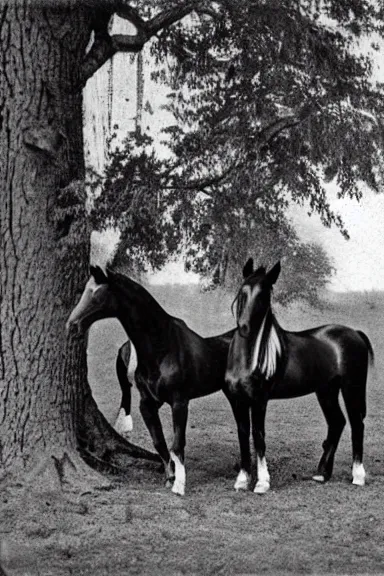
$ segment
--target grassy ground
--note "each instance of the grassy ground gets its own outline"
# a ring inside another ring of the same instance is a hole
[[[18,490],[2,494],[2,516],[0,520],[1,559],[9,574],[29,575],[180,574],[363,574],[384,573],[384,509],[383,400],[384,337],[381,320],[384,312],[384,296],[377,293],[330,296],[327,308],[320,312],[298,307],[277,311],[284,328],[300,329],[328,322],[339,322],[364,330],[369,336],[376,351],[376,363],[369,376],[365,458],[368,480],[364,489],[350,484],[351,454],[349,427],[344,433],[337,453],[333,480],[325,485],[318,485],[309,479],[316,468],[325,434],[325,424],[315,398],[311,396],[295,400],[270,402],[267,416],[267,455],[271,476],[271,491],[263,496],[233,491],[238,450],[234,421],[224,396],[220,393],[191,402],[187,435],[187,492],[184,498],[176,497],[166,489],[156,465],[137,463],[122,477],[114,477],[112,490],[70,495],[65,503],[51,494],[42,494],[39,501],[24,499],[23,510],[15,522],[14,502]],[[119,407],[120,393],[114,370],[115,355],[126,335],[115,321],[103,321],[91,330],[89,345],[89,375],[95,398],[107,418],[113,423]],[[214,334],[233,326],[229,295],[199,294],[192,288],[151,287],[151,291],[167,310],[185,319],[189,325],[204,335]],[[132,441],[151,449],[151,441],[138,413],[138,395],[134,390],[133,403],[134,428]],[[170,411],[165,406],[161,412],[167,437],[171,438]]]

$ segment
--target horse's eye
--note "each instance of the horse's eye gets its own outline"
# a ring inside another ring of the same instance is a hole
[[[103,300],[105,295],[105,291],[103,288],[103,286],[98,286],[95,290],[93,294],[93,300],[99,302]]]

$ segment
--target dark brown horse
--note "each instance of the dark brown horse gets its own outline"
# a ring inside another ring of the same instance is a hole
[[[249,485],[251,462],[249,442],[250,430],[250,411],[252,418],[252,431],[257,460],[258,479],[254,491],[259,494],[269,490],[270,480],[265,455],[265,417],[268,400],[291,398],[315,393],[328,425],[328,433],[323,445],[323,451],[314,480],[321,482],[328,480],[332,475],[335,453],[346,421],[339,404],[339,392],[343,396],[352,431],[353,464],[352,469],[352,484],[363,486],[365,482],[365,470],[362,462],[363,456],[364,421],[366,414],[366,383],[369,357],[373,360],[373,351],[369,339],[363,332],[339,325],[327,325],[300,332],[287,332],[279,325],[271,309],[271,292],[280,272],[279,262],[267,273],[263,266],[254,271],[253,260],[249,259],[243,270],[244,280],[235,299],[236,305],[237,328],[230,346],[225,379],[230,393],[236,396],[243,411],[242,434],[240,434],[241,467],[234,489],[247,489]]]
[[[135,380],[141,397],[140,410],[153,440],[154,445],[165,465],[166,478],[168,482],[173,478],[173,461],[175,478],[172,489],[173,493],[184,494],[186,481],[184,461],[185,436],[188,413],[188,404],[191,399],[207,395],[225,388],[225,373],[228,350],[234,330],[216,337],[203,338],[187,327],[184,322],[167,314],[154,298],[142,286],[121,274],[109,270],[106,275],[99,267],[91,267],[91,276],[78,303],[72,312],[67,324],[68,328],[76,324],[81,331],[87,330],[94,321],[109,317],[116,317],[121,323],[135,348],[137,356],[137,368],[135,374]],[[171,406],[174,430],[174,437],[171,452],[167,447],[158,413],[162,403],[167,403]],[[236,416],[236,405],[232,407]]]

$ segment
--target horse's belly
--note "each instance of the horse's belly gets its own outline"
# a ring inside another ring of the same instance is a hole
[[[307,395],[315,392],[317,387],[315,383],[307,380],[299,381],[286,379],[276,382],[272,389],[270,397],[272,399],[283,399],[294,398]]]
[[[192,379],[187,378],[186,385],[188,398],[191,399],[202,397],[216,392],[222,389],[224,385],[224,374],[216,375],[210,373],[208,374],[201,374],[200,372],[199,377]]]
[[[328,365],[324,365],[321,371],[315,364],[311,365],[302,363],[299,367],[293,363],[288,365],[284,374],[275,384],[271,392],[271,398],[294,398],[310,394],[331,385],[338,373],[337,367],[330,358]]]

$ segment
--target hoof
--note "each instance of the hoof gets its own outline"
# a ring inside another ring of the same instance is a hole
[[[354,478],[352,482],[353,485],[362,486],[366,485],[365,484],[365,478],[363,477],[361,478]]]
[[[185,486],[183,483],[177,482],[175,481],[172,487],[172,492],[177,495],[184,496],[185,494]]]
[[[237,477],[234,487],[235,491],[245,491],[249,489],[249,487],[250,477],[248,473],[241,469]]]
[[[326,481],[325,476],[323,475],[315,475],[311,478],[315,481],[319,483],[325,483]]]
[[[270,488],[270,483],[266,481],[258,481],[255,486],[254,491],[254,493],[259,494],[263,494],[267,492]]]

